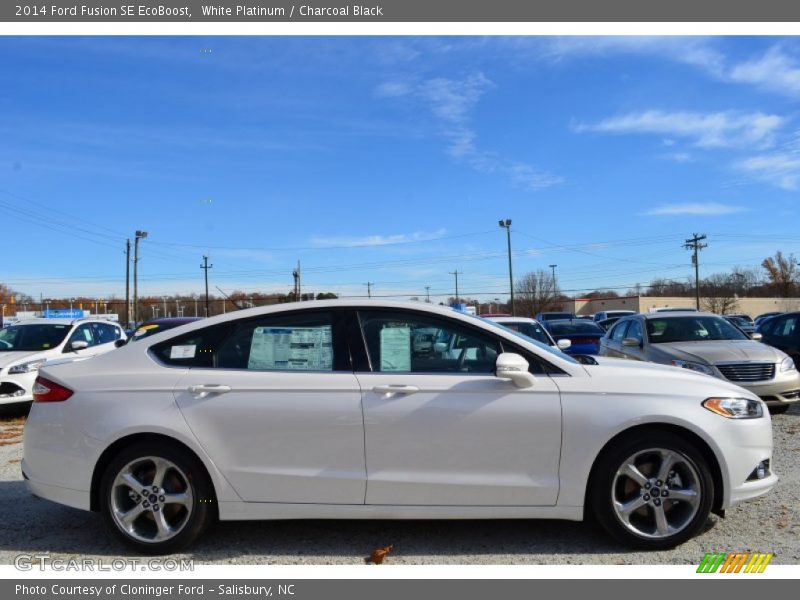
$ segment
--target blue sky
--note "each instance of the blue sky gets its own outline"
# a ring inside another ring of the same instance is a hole
[[[364,296],[369,280],[376,295],[452,295],[454,270],[460,270],[460,293],[489,298],[508,292],[505,235],[496,220],[513,218],[514,270],[517,275],[555,263],[561,288],[577,294],[599,287],[627,287],[659,277],[685,278],[691,274],[690,255],[680,244],[695,231],[710,236],[702,256],[703,274],[758,264],[767,254],[800,251],[796,217],[800,184],[800,41],[792,38],[426,37],[233,37],[130,38],[0,37],[0,280],[36,297],[124,294],[124,242],[137,229],[147,230],[140,266],[141,294],[202,292],[201,256],[210,255],[210,281],[224,290],[288,291],[295,262],[302,260],[305,290]]]

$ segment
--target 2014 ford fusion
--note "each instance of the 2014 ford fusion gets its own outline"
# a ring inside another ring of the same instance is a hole
[[[630,545],[655,549],[675,546],[697,533],[709,515],[768,492],[778,479],[771,469],[771,421],[762,399],[732,383],[673,367],[611,359],[587,366],[552,348],[489,321],[425,303],[321,301],[245,310],[173,329],[89,361],[43,369],[35,385],[35,401],[25,428],[23,473],[33,494],[74,507],[101,512],[111,531],[143,553],[169,553],[193,541],[215,520],[322,518],[550,518],[576,520],[594,517],[616,538]],[[413,335],[422,328],[445,332],[451,341],[445,350],[415,347]]]

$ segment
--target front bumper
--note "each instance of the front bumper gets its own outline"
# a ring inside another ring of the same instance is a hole
[[[0,375],[0,405],[18,403],[29,402],[33,400],[32,389],[38,372],[33,372],[10,375],[7,373]]]
[[[777,372],[774,378],[769,381],[748,383],[746,382],[732,382],[750,391],[758,396],[769,405],[777,405],[797,402],[800,398],[800,372],[795,370],[786,372]]]

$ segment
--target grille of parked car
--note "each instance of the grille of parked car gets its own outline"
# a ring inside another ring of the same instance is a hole
[[[775,363],[738,363],[736,364],[730,364],[716,365],[724,377],[730,381],[741,382],[752,382],[768,380],[773,378],[775,374]]]

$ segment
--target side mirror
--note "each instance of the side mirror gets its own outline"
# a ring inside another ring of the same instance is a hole
[[[642,344],[641,340],[637,338],[624,338],[622,341],[622,345],[626,347],[640,347]]]
[[[89,346],[88,342],[81,340],[71,342],[70,347],[72,351],[76,351],[88,348]]]
[[[119,339],[115,340],[114,345],[116,348],[120,348],[126,345],[128,340],[124,339]]]
[[[762,333],[757,332],[753,332],[750,336],[752,340],[757,341],[762,341],[763,337]]]
[[[533,386],[535,382],[535,378],[529,371],[529,363],[521,356],[517,354],[504,352],[497,357],[496,364],[496,376],[501,379],[506,379],[512,381],[517,388],[525,388]]]
[[[572,344],[570,339],[561,339],[556,342],[556,344],[557,348],[563,351],[571,347]]]

